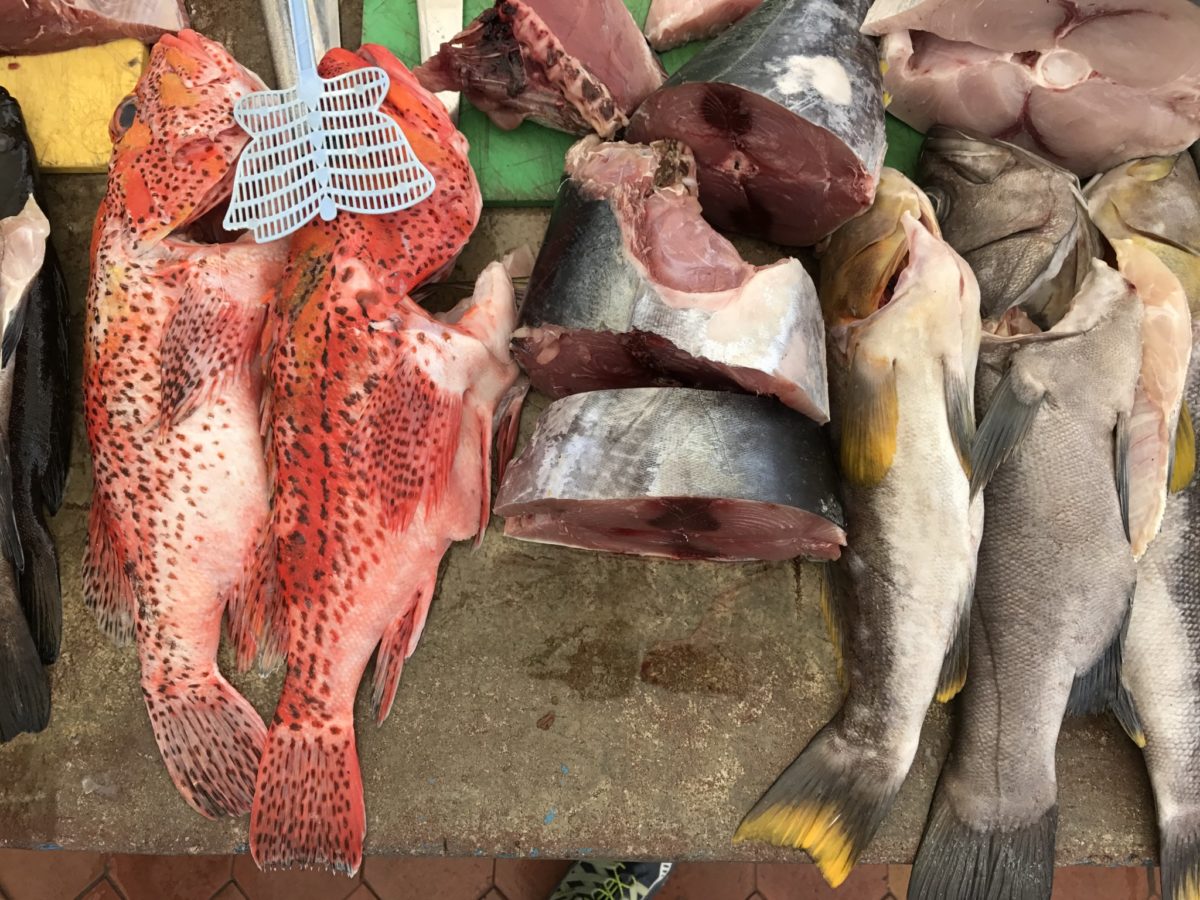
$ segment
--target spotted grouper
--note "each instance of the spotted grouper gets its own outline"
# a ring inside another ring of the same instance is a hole
[[[287,664],[285,681],[260,768],[250,834],[251,850],[260,867],[317,866],[352,874],[361,864],[366,815],[353,721],[354,701],[365,667],[378,646],[372,705],[379,722],[388,716],[405,659],[412,654],[425,624],[441,559],[452,542],[480,535],[489,517],[492,420],[519,376],[508,347],[516,315],[512,282],[500,264],[484,270],[474,296],[442,318],[429,315],[410,298],[411,290],[450,267],[478,221],[483,203],[463,139],[440,104],[384,49],[367,45],[358,56],[338,49],[325,56],[321,71],[329,77],[374,63],[388,71],[392,84],[383,109],[399,123],[438,185],[430,199],[404,212],[382,216],[340,215],[333,223],[314,222],[292,237],[289,266],[274,310],[270,421],[280,596],[286,616]]]
[[[213,234],[209,215],[228,199],[235,160],[248,139],[231,117],[236,99],[263,86],[219,45],[193,32],[161,38],[133,95],[119,106],[110,125],[114,140],[107,190],[95,223],[84,354],[85,413],[95,479],[84,575],[84,594],[105,632],[120,642],[136,637],[144,695],[153,729],[169,773],[186,801],[206,816],[248,812],[266,728],[256,710],[221,676],[216,659],[224,610],[260,607],[254,592],[269,590],[271,552],[266,535],[269,493],[260,420],[261,380],[250,361],[259,349],[270,289],[279,282],[286,247],[242,240],[205,243]]]

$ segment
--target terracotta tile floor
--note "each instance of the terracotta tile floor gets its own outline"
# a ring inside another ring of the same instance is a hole
[[[317,873],[294,872],[266,874],[259,872],[248,857],[157,857],[66,852],[0,850],[0,899],[5,900],[545,900],[569,864],[560,861],[463,859],[367,859],[360,876],[353,880]],[[909,869],[905,866],[861,866],[837,892],[828,888],[811,865],[687,863],[678,866],[657,900],[905,900]],[[1109,869],[1078,867],[1058,871],[1053,900],[1159,900],[1153,868]]]

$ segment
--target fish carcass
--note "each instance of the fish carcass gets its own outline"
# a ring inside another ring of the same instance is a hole
[[[665,51],[688,42],[714,36],[755,9],[763,0],[652,0],[645,24],[645,33],[652,47],[660,51]]]
[[[1019,307],[1044,329],[1061,319],[1091,269],[1091,260],[1099,255],[1098,233],[1091,223],[1077,178],[1072,173],[1012,144],[968,135],[955,129],[936,126],[929,131],[919,163],[918,179],[933,203],[945,239],[965,258],[979,281],[983,318],[997,322],[1010,307]]]
[[[107,42],[123,37],[130,37],[151,43],[165,33],[178,31],[188,26],[188,19],[183,0],[0,0],[0,53],[42,53]]]
[[[515,355],[537,389],[554,398],[591,390],[676,384],[735,387],[776,397],[819,422],[828,421],[824,332],[815,287],[800,262],[790,258],[760,268],[743,261],[731,243],[702,220],[693,157],[687,148],[672,140],[647,146],[604,142],[591,135],[571,149],[548,233],[530,278],[514,340]]]
[[[830,566],[823,604],[847,693],[842,708],[748,813],[734,837],[805,849],[833,887],[844,881],[885,817],[912,764],[929,703],[951,699],[962,686],[967,661],[967,626],[983,512],[981,498],[970,499],[968,456],[974,431],[974,378],[980,342],[979,293],[969,267],[940,236],[932,208],[922,193],[899,173],[885,167],[873,209],[836,231],[822,259],[821,298],[829,330],[833,428],[842,477],[848,544],[840,560]]]
[[[874,42],[858,32],[865,4],[862,0],[769,0],[695,56],[640,107],[631,122],[626,139],[641,143],[674,138],[693,150],[699,165],[700,196],[706,217],[718,227],[757,236],[793,247],[813,244],[871,205],[886,147],[880,71]]]
[[[978,375],[978,401],[985,410],[972,451],[972,489],[985,485],[985,527],[980,547],[969,640],[970,656],[957,733],[938,785],[912,874],[909,900],[974,900],[979,897],[1050,900],[1058,806],[1054,752],[1064,714],[1114,710],[1132,735],[1139,730],[1120,676],[1121,648],[1136,576],[1124,513],[1128,481],[1128,433],[1141,357],[1142,305],[1128,280],[1097,260],[1066,316],[1044,333],[1014,310],[994,336],[984,335]]]
[[[505,535],[519,539],[588,549],[680,559],[740,560],[835,559],[845,541],[844,523],[824,433],[813,422],[767,398],[680,388],[631,388],[578,394],[555,402],[540,416],[528,446],[507,468],[496,503],[496,512],[506,518]]]
[[[892,97],[889,112],[921,131],[937,123],[1011,141],[1085,176],[1137,157],[1179,152],[1200,138],[1200,60],[1194,50],[1200,40],[1200,8],[1189,0],[1089,0],[1049,3],[1039,0],[986,0],[965,4],[949,0],[876,0],[862,28],[866,33],[883,36],[884,86]]]
[[[50,712],[49,683],[18,594],[17,570],[24,562],[14,507],[10,408],[14,391],[15,362],[9,359],[0,368],[0,548],[4,552],[0,559],[0,741],[9,741],[19,733],[41,731],[48,723]],[[7,347],[20,330],[22,306],[39,300],[44,286],[43,272],[54,264],[47,256],[49,224],[33,196],[33,153],[17,103],[0,87],[0,311],[0,324]]]
[[[259,348],[269,293],[278,283],[286,247],[243,240],[206,243],[211,215],[229,198],[235,159],[249,140],[231,116],[237,98],[264,87],[219,45],[190,30],[160,38],[135,92],[116,109],[110,127],[115,143],[105,195],[95,222],[84,354],[84,408],[95,480],[84,569],[84,595],[106,633],[119,643],[136,638],[142,688],[156,739],[168,771],[186,801],[206,816],[248,812],[266,728],[256,710],[221,676],[216,659],[224,610],[236,621],[271,589],[273,549],[266,538],[269,492],[260,422],[261,378],[252,360]]]
[[[665,73],[622,0],[499,0],[414,72],[425,88],[433,92],[460,91],[501,129],[514,129],[527,118],[554,129],[581,135],[593,131],[607,139],[623,128],[638,105],[665,81]]]
[[[366,811],[354,736],[354,699],[366,666],[378,646],[372,707],[379,722],[390,712],[404,662],[416,647],[429,611],[441,559],[452,542],[483,535],[490,508],[490,462],[494,420],[513,428],[513,388],[519,373],[508,349],[516,314],[513,284],[502,265],[492,265],[480,276],[474,296],[443,317],[428,315],[408,293],[452,264],[478,222],[483,204],[464,141],[443,108],[387,50],[367,44],[358,55],[334,49],[321,62],[322,75],[333,77],[372,65],[384,67],[392,82],[383,110],[399,123],[438,185],[431,198],[404,212],[382,216],[343,214],[331,222],[313,222],[291,237],[290,261],[272,318],[270,427],[280,599],[286,616],[287,664],[283,688],[260,768],[250,831],[251,853],[263,869],[303,864],[353,873],[361,863]]]

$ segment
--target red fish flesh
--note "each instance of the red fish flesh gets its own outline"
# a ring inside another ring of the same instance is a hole
[[[988,0],[967,4],[938,0],[877,0],[865,21],[864,32],[884,36],[885,86],[893,98],[888,110],[921,132],[938,123],[1019,144],[1081,175],[1090,175],[1134,158],[1176,153],[1200,138],[1200,59],[1194,50],[1200,42],[1200,7],[1188,0],[1089,0],[1049,3],[1038,0]]]
[[[699,167],[700,196],[706,217],[717,227],[749,234],[790,246],[810,246],[871,205],[882,166],[886,146],[879,66],[874,42],[859,33],[862,0],[767,0],[759,8],[700,52],[639,108],[631,122],[626,139],[646,143],[662,139],[677,139],[694,150]]]
[[[506,520],[506,536],[587,549],[681,559],[737,560],[837,559],[845,542],[845,525],[826,439],[820,427],[769,398],[677,388],[643,388],[587,392],[557,401],[541,415],[527,449],[507,468],[495,508]]]
[[[759,268],[743,261],[732,244],[702,220],[693,155],[677,141],[662,141],[650,146],[607,142],[590,135],[569,151],[564,180],[541,253],[531,275],[513,351],[535,387],[553,397],[597,389],[675,384],[732,388],[773,395],[821,423],[829,419],[824,329],[815,287],[800,262],[790,258]]]
[[[182,0],[0,0],[0,53],[43,53],[102,43],[126,36],[151,43],[166,32],[175,32],[188,26],[188,16]]]
[[[555,129],[581,135],[593,131],[608,139],[625,126],[636,107],[664,82],[666,75],[622,0],[497,0],[495,6],[484,11],[473,23],[415,71],[422,84],[431,91],[460,91],[501,128],[514,129],[528,118]]]
[[[660,51],[665,51],[686,43],[714,36],[755,9],[763,0],[652,0],[645,26],[645,33],[652,47]]]
[[[219,673],[216,660],[223,612],[260,603],[255,592],[269,590],[272,554],[263,538],[268,520],[268,485],[260,423],[261,379],[249,362],[259,347],[268,294],[281,275],[284,247],[248,242],[203,243],[205,216],[228,199],[235,159],[248,140],[231,117],[236,99],[264,86],[222,47],[190,30],[160,38],[134,94],[120,105],[111,123],[115,143],[107,188],[95,223],[84,357],[85,413],[95,478],[84,575],[84,594],[105,632],[120,641],[136,638],[143,691],[153,729],[169,773],[186,801],[206,816],[248,812],[266,728],[257,712]]]
[[[482,274],[473,297],[444,317],[433,317],[411,300],[409,292],[452,264],[479,220],[482,202],[463,136],[454,129],[443,106],[384,49],[368,45],[358,56],[338,49],[327,54],[320,69],[328,78],[372,64],[388,70],[392,84],[383,110],[399,123],[438,185],[430,199],[404,212],[383,216],[340,215],[334,222],[314,222],[292,237],[290,260],[273,316],[270,417],[279,585],[287,621],[287,672],[260,769],[250,835],[252,853],[261,867],[320,866],[351,874],[360,866],[366,818],[354,736],[353,704],[365,667],[378,646],[372,704],[379,722],[388,716],[404,661],[415,649],[430,606],[440,561],[452,542],[480,535],[489,517],[491,448],[494,416],[519,375],[508,348],[516,313],[512,283],[502,266],[493,265]]]

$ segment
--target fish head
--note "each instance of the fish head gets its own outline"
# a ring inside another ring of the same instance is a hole
[[[230,196],[236,159],[250,139],[232,117],[234,104],[245,94],[264,88],[259,79],[235,61],[225,48],[195,32],[186,29],[177,35],[165,35],[155,44],[147,67],[132,94],[119,103],[109,124],[114,146],[109,175],[109,214],[122,216],[122,225],[131,235],[134,248],[153,244],[202,217]]]
[[[21,211],[32,188],[34,165],[32,146],[28,138],[19,104],[4,88],[0,86],[0,187],[0,219],[16,215]]]
[[[1200,178],[1191,156],[1185,152],[1174,156],[1147,157],[1123,164],[1094,180],[1088,187],[1087,198],[1093,219],[1114,248],[1122,241],[1133,241],[1154,253],[1178,278],[1184,289],[1193,314],[1200,314]]]
[[[995,320],[1012,306],[1023,306],[1035,316],[1058,317],[1086,275],[1088,262],[1094,252],[1094,237],[1075,175],[1014,145],[939,126],[931,129],[920,160],[919,181],[930,197],[947,240],[973,267],[982,291],[983,315]]]
[[[909,231],[904,222],[906,215],[934,234],[940,234],[932,206],[924,193],[899,172],[885,167],[882,171],[873,205],[863,214],[845,224],[832,235],[822,250],[820,272],[820,297],[827,326],[867,319],[891,301],[897,278],[909,263]]]

